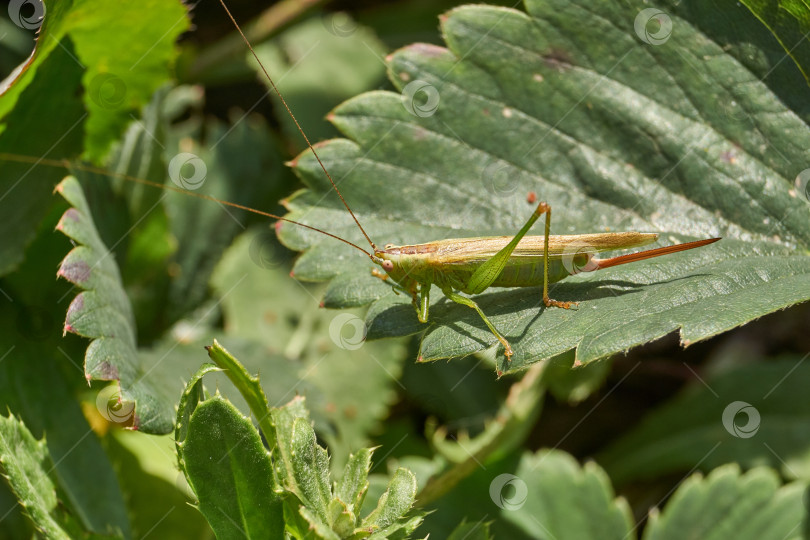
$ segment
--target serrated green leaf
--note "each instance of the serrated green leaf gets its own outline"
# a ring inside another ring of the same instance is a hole
[[[191,416],[196,408],[206,397],[202,379],[206,374],[223,371],[214,364],[207,363],[202,365],[186,384],[178,405],[175,424],[175,434],[174,439],[177,449],[178,463],[182,471],[184,466],[181,457],[180,447],[188,435],[189,423]]]
[[[198,405],[191,417],[187,437],[182,447],[183,458],[189,482],[198,498],[200,509],[219,538],[282,538],[284,529],[281,498],[275,492],[271,459],[257,431],[249,420],[241,415],[231,404],[218,395]]]
[[[807,35],[810,31],[810,7],[805,0],[742,0],[742,2],[764,25],[768,27],[787,53],[803,73],[806,79],[810,82],[810,44],[807,40]]]
[[[660,540],[690,538],[715,539],[733,537],[742,540],[752,539],[775,540],[804,538],[806,534],[807,518],[805,499],[806,485],[796,482],[781,487],[778,477],[772,470],[765,468],[756,468],[743,475],[736,465],[726,465],[715,470],[705,478],[698,474],[692,476],[682,483],[662,511],[652,513],[643,538],[647,540]]]
[[[416,479],[412,472],[400,466],[395,472],[388,485],[386,492],[380,497],[377,507],[363,521],[361,527],[366,528],[372,527],[376,530],[384,530],[396,523],[411,509],[415,500],[417,489]]]
[[[515,474],[502,474],[492,479],[489,490],[490,497],[495,505],[503,510],[500,517],[519,526],[530,538],[587,539],[628,538],[633,528],[632,514],[625,500],[615,498],[609,479],[602,469],[593,463],[581,466],[568,454],[555,450],[524,455]]]
[[[297,487],[296,494],[300,493],[304,505],[320,519],[325,523],[329,523],[328,514],[328,507],[332,496],[329,473],[329,460],[326,450],[317,444],[315,433],[308,418],[299,417],[294,420],[291,440],[292,474]]]
[[[78,244],[62,261],[58,274],[82,290],[70,304],[65,321],[65,330],[92,339],[85,356],[85,374],[88,379],[116,380],[121,388],[120,401],[133,402],[132,423],[134,427],[148,433],[168,433],[173,427],[172,411],[168,400],[161,400],[157,391],[144,376],[136,354],[136,331],[129,301],[123,290],[117,265],[98,235],[80,185],[74,177],[67,177],[56,189],[73,207],[65,212],[57,228]],[[128,422],[129,417],[120,420]]]
[[[85,529],[99,533],[121,531],[126,538],[131,535],[127,509],[115,471],[107,456],[98,437],[92,435],[88,418],[99,419],[99,413],[113,419],[109,405],[118,405],[108,401],[108,389],[94,388],[89,394],[90,401],[84,409],[77,400],[77,393],[87,393],[87,387],[82,366],[86,345],[82,339],[64,339],[62,332],[65,304],[64,300],[70,296],[70,283],[53,279],[53,270],[57,268],[69,242],[64,236],[52,232],[62,212],[51,212],[40,228],[40,233],[26,252],[26,258],[18,270],[2,279],[0,288],[10,301],[0,311],[0,351],[7,351],[0,365],[0,410],[9,410],[21,419],[37,439],[47,434],[47,445],[53,467],[52,475],[60,491],[60,499],[83,524]],[[86,478],[93,478],[93,483],[87,483]],[[32,370],[32,360],[37,368]]]
[[[210,357],[225,373],[239,391],[243,398],[247,401],[251,411],[257,420],[271,449],[276,438],[275,429],[272,423],[271,412],[258,377],[251,376],[242,364],[218,343],[215,339],[213,345],[206,348]]]
[[[368,479],[368,475],[371,464],[372,449],[363,449],[350,455],[342,476],[337,486],[336,497],[348,505],[350,510],[357,514],[360,510],[369,486]]]
[[[554,298],[581,301],[578,311],[542,308],[539,289],[488,292],[477,299],[482,308],[512,344],[516,356],[502,370],[516,370],[572,349],[583,364],[679,330],[683,345],[698,341],[810,298],[810,203],[793,187],[810,143],[810,130],[747,66],[725,50],[726,43],[704,32],[674,8],[667,14],[675,29],[663,44],[653,44],[634,24],[642,6],[557,0],[527,1],[527,12],[482,6],[456,8],[441,23],[448,49],[417,44],[394,53],[388,63],[391,80],[404,93],[370,92],[341,105],[330,118],[352,141],[334,141],[319,147],[320,156],[375,242],[412,244],[444,238],[515,233],[531,213],[526,194],[535,192],[555,209],[552,234],[637,230],[660,232],[662,245],[698,237],[723,236],[722,242],[698,250],[574,277],[552,287]],[[362,277],[366,292],[349,294],[345,304],[357,305],[359,298],[378,297],[367,317],[370,339],[424,332],[420,353],[423,360],[464,356],[498,342],[471,309],[437,300],[428,325],[419,325],[409,299],[383,292],[369,273],[370,263],[350,248],[285,223],[279,237],[290,247],[304,251],[294,270],[300,279],[328,279],[349,274]],[[296,159],[295,170],[311,189],[289,199],[290,216],[358,243],[365,243],[309,152]],[[408,100],[415,83],[422,81],[422,96],[439,95],[438,103]],[[335,303],[341,296],[331,291],[326,294]]]
[[[658,477],[664,474],[691,470],[696,467],[708,470],[728,462],[735,462],[744,467],[768,464],[790,478],[810,479],[810,465],[808,458],[810,435],[804,428],[810,415],[810,404],[799,398],[810,384],[810,367],[797,357],[771,362],[746,365],[708,377],[702,382],[696,382],[684,392],[659,408],[651,411],[641,424],[603,451],[597,459],[608,472],[615,483],[620,484],[635,480]]]
[[[0,462],[3,466],[4,473],[25,511],[40,532],[50,539],[69,539],[70,537],[56,517],[57,497],[54,484],[48,476],[48,472],[52,467],[44,439],[37,442],[22,422],[12,416],[6,417],[0,416]]]

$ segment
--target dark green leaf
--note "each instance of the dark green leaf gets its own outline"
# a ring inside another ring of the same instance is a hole
[[[691,470],[696,467],[709,470],[723,463],[735,462],[745,467],[768,464],[789,478],[810,479],[810,463],[807,456],[810,448],[810,434],[804,428],[810,418],[810,403],[798,398],[810,384],[810,367],[798,357],[779,361],[746,365],[708,377],[704,381],[696,382],[679,396],[650,413],[641,424],[606,449],[598,458],[616,484],[620,484],[639,479],[650,479],[664,474]]]
[[[377,244],[424,242],[443,238],[515,233],[532,212],[525,198],[532,191],[556,208],[551,232],[559,234],[632,230],[660,232],[662,245],[699,237],[723,236],[720,243],[694,251],[573,277],[551,288],[553,298],[580,301],[578,311],[541,307],[540,290],[486,292],[478,302],[516,350],[510,366],[500,363],[501,370],[516,370],[574,348],[582,364],[677,331],[686,345],[810,298],[810,204],[793,186],[810,143],[810,130],[747,67],[685,18],[667,14],[676,30],[658,45],[634,25],[641,10],[621,4],[539,0],[527,3],[528,13],[480,6],[455,9],[441,22],[448,49],[417,45],[396,52],[389,61],[390,77],[404,95],[384,92],[367,93],[340,106],[331,118],[354,142],[343,140],[324,144],[318,152]],[[288,246],[305,251],[294,269],[300,279],[338,279],[326,295],[334,305],[352,305],[378,297],[367,318],[370,338],[425,332],[420,353],[424,360],[462,356],[498,343],[472,309],[437,300],[428,325],[419,325],[408,298],[395,296],[369,274],[370,262],[346,246],[285,223],[280,236]],[[309,152],[295,160],[296,171],[311,189],[289,200],[290,216],[362,244],[363,240]],[[418,81],[424,98],[439,96],[438,103],[409,100]],[[346,294],[348,278],[361,290]]]
[[[182,451],[189,482],[198,498],[200,509],[219,538],[279,538],[283,537],[282,501],[276,492],[270,455],[262,444],[261,438],[252,423],[221,397],[216,396],[198,405],[191,417],[187,437],[182,446]]]
[[[769,28],[786,52],[801,70],[805,77],[810,83],[810,42],[806,39],[810,29],[810,7],[805,0],[743,0],[742,3],[752,11],[763,24]]]

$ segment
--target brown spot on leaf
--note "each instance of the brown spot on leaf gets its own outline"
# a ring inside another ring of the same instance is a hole
[[[560,71],[564,71],[573,67],[573,61],[568,53],[561,49],[553,49],[542,56],[547,67]]]
[[[344,408],[343,413],[346,418],[350,419],[354,419],[357,415],[358,411],[356,406],[350,405],[345,407]]]
[[[60,267],[57,273],[57,277],[62,277],[74,284],[81,285],[85,283],[90,277],[92,268],[85,262],[80,260],[75,262],[67,263],[63,263]]]
[[[118,380],[120,377],[117,367],[112,364],[108,361],[103,361],[95,371],[94,375],[96,379],[105,380]]]

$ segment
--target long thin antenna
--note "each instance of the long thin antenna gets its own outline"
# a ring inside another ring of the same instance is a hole
[[[72,163],[67,160],[59,160],[12,154],[0,152],[0,160],[35,164],[63,168],[69,171],[73,168],[81,171],[113,177],[164,190],[169,190],[189,195],[270,218],[294,224],[320,233],[349,245],[357,249],[374,261],[374,257],[361,247],[341,237],[315,227],[273,214],[236,203],[219,199],[215,197],[200,193],[183,189],[175,186],[160,183],[121,173],[112,172],[102,168]]]
[[[595,271],[601,269],[643,260],[668,254],[696,248],[719,241],[721,238],[712,238],[668,246],[662,247],[605,259],[591,259],[596,265]]]
[[[224,0],[220,0],[221,5],[232,22],[242,37],[244,41],[270,83],[271,86],[277,95],[310,149],[344,205],[351,215],[353,219],[372,248],[376,251],[376,246],[372,241],[342,195],[332,177],[324,165],[286,101],[255,52],[250,42],[229,10]]]

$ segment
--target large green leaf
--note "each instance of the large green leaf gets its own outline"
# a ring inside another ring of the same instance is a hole
[[[707,471],[724,463],[733,462],[745,467],[766,464],[781,471],[786,478],[810,479],[810,435],[806,428],[810,415],[810,404],[799,398],[810,384],[810,367],[797,356],[778,361],[746,365],[705,378],[674,399],[648,414],[642,423],[604,450],[597,458],[616,484],[622,484],[635,480],[656,478],[666,474],[689,471],[697,467]]]
[[[171,402],[160,395],[155,386],[147,379],[138,359],[136,347],[136,333],[130,303],[123,290],[117,265],[99,236],[80,185],[74,177],[67,177],[58,187],[58,191],[73,207],[65,212],[57,228],[78,244],[62,261],[58,274],[82,290],[71,302],[65,321],[65,331],[93,339],[85,353],[85,375],[87,379],[116,380],[121,392],[114,392],[108,397],[115,398],[114,408],[124,402],[124,413],[108,415],[108,419],[123,423],[131,423],[137,429],[152,433],[168,433],[173,427]]]
[[[417,44],[394,53],[388,61],[391,79],[403,93],[371,92],[341,105],[330,118],[349,138],[322,145],[318,153],[377,244],[423,242],[442,238],[515,233],[531,212],[526,196],[534,191],[555,208],[552,234],[636,230],[661,232],[661,245],[698,237],[723,236],[722,242],[698,250],[574,277],[552,287],[553,298],[580,301],[579,310],[543,309],[539,290],[488,291],[477,299],[486,314],[511,342],[516,356],[501,370],[515,370],[575,348],[578,360],[586,363],[679,330],[683,345],[704,339],[764,315],[810,298],[810,205],[793,186],[795,177],[805,166],[810,129],[759,80],[760,65],[724,52],[727,43],[702,28],[727,22],[727,12],[706,10],[697,24],[686,6],[648,21],[642,6],[562,0],[528,1],[527,12],[481,6],[457,8],[441,20],[447,49]],[[436,289],[430,323],[420,326],[408,300],[369,275],[371,263],[346,245],[285,223],[279,236],[286,245],[304,251],[294,271],[300,279],[332,280],[325,302],[333,306],[373,304],[367,317],[370,338],[424,332],[419,355],[426,360],[466,355],[498,343],[473,310],[441,300]],[[287,203],[292,217],[363,244],[358,230],[334,195],[310,152],[296,159],[295,170],[311,189],[297,194]],[[758,44],[771,39],[765,27],[749,36]],[[675,30],[662,37],[657,19],[671,22]]]
[[[735,465],[728,465],[715,470],[705,478],[698,474],[692,476],[682,483],[662,511],[652,511],[643,539],[648,540],[659,540],[693,538],[709,539],[734,537],[741,540],[750,539],[770,539],[777,540],[806,538],[808,527],[806,503],[806,485],[796,482],[780,487],[777,475],[771,470],[763,467],[755,469],[743,475]]]

